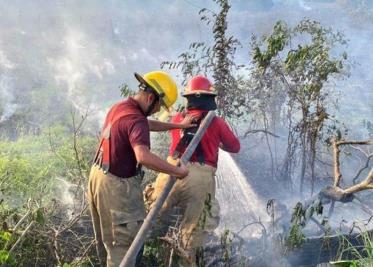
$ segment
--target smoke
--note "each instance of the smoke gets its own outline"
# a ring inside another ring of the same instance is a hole
[[[74,212],[80,207],[76,207],[82,203],[77,203],[79,198],[76,197],[77,192],[79,191],[78,188],[80,186],[71,183],[62,178],[57,177],[56,179],[56,183],[54,183],[55,187],[55,193],[61,203],[63,203],[64,207],[64,211],[65,211],[68,218],[68,219],[72,219]]]
[[[105,76],[115,75],[116,70],[110,59],[101,54],[99,49],[93,40],[90,40],[81,32],[70,29],[66,33],[66,34],[62,40],[64,53],[53,58],[49,58],[48,62],[51,66],[57,86],[64,87],[67,89],[67,98],[73,105],[73,106],[83,114],[87,111],[92,103],[92,98],[91,96],[95,94],[94,90],[90,92],[88,87],[92,87],[92,83],[98,82],[102,82]]]
[[[0,123],[4,122],[12,116],[15,112],[17,108],[17,104],[15,102],[15,98],[11,90],[11,79],[9,73],[15,66],[9,61],[4,52],[0,50],[0,71],[1,69],[0,78]]]
[[[300,7],[308,11],[311,10],[312,10],[312,8],[304,3],[304,1],[300,0],[298,2]]]
[[[214,2],[200,0],[169,2],[155,1],[145,4],[138,1],[91,1],[78,4],[70,0],[55,0],[47,2],[34,1],[30,2],[15,2],[3,1],[0,6],[3,15],[0,19],[2,25],[0,46],[2,67],[11,66],[6,73],[2,72],[1,104],[7,109],[6,117],[10,116],[14,110],[26,106],[21,101],[28,102],[27,96],[38,90],[49,87],[58,88],[58,92],[64,92],[65,100],[71,103],[77,110],[86,111],[88,107],[99,113],[105,112],[111,104],[120,98],[119,86],[125,81],[132,88],[136,88],[136,81],[133,77],[133,72],[145,72],[157,69],[162,61],[176,59],[179,54],[187,49],[190,43],[196,41],[211,42],[210,26],[206,26],[199,18],[198,11],[204,7],[216,12],[218,7]],[[347,83],[338,82],[337,87],[343,89],[341,106],[346,106],[351,99],[359,103],[353,111],[345,110],[341,112],[363,113],[364,118],[372,117],[373,111],[369,107],[373,97],[370,93],[366,98],[367,87],[373,79],[373,74],[367,72],[373,59],[371,54],[365,52],[373,49],[371,42],[372,13],[370,4],[363,9],[363,1],[344,1],[268,0],[264,1],[254,0],[250,1],[232,1],[228,21],[229,31],[237,37],[243,45],[236,58],[238,64],[249,62],[247,49],[251,34],[262,35],[270,32],[275,21],[281,19],[293,25],[305,17],[318,20],[323,24],[344,31],[351,43],[346,50],[352,60],[359,62]],[[67,110],[50,110],[51,113],[63,113]],[[15,79],[3,79],[4,75]],[[174,75],[179,72],[169,71]],[[13,97],[23,95],[24,98]]]

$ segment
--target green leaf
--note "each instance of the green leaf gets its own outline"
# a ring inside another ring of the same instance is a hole
[[[6,242],[9,241],[12,235],[11,233],[4,231],[5,232],[1,231],[0,234],[0,238],[4,241]]]
[[[44,209],[40,208],[36,211],[36,220],[39,224],[44,225],[45,221],[44,212],[43,214],[43,210]]]
[[[0,263],[2,264],[6,263],[9,257],[9,252],[4,250],[0,250]]]
[[[330,262],[331,266],[336,267],[358,267],[358,265],[353,261],[347,261],[341,260],[343,261],[338,261]]]

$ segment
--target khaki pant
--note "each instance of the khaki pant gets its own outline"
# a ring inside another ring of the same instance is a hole
[[[93,166],[90,174],[88,188],[88,199],[90,206],[99,259],[102,266],[106,263],[108,267],[117,267],[120,263],[129,248],[145,217],[145,212],[142,191],[140,186],[141,182],[141,178],[137,176],[125,179],[117,177],[111,174],[104,174],[102,170],[97,166]]]
[[[179,206],[182,219],[180,226],[181,240],[181,246],[189,254],[192,261],[195,262],[195,256],[196,248],[203,246],[207,235],[213,231],[219,224],[219,206],[215,196],[215,173],[216,169],[210,166],[197,163],[188,163],[189,175],[182,180],[178,179],[172,189],[161,210],[160,215],[161,223],[168,223],[169,214],[175,206]],[[167,180],[167,174],[160,173],[154,183],[152,192],[147,191],[147,200],[152,204],[161,193]],[[172,163],[172,159],[170,158],[167,160]]]

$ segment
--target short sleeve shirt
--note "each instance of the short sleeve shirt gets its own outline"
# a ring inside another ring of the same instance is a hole
[[[125,178],[133,176],[136,174],[137,166],[137,162],[133,148],[138,145],[144,145],[150,148],[150,134],[148,121],[137,102],[133,98],[129,98],[123,102],[126,109],[137,110],[142,111],[137,114],[128,115],[122,118],[112,126],[110,136],[110,167],[109,172],[117,176]]]

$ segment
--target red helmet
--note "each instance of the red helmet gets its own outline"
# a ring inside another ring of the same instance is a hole
[[[184,91],[183,96],[194,95],[203,95],[201,94],[208,95],[212,95],[216,96],[217,95],[214,91],[214,89],[211,83],[206,77],[202,76],[195,76],[188,82],[187,86]]]

